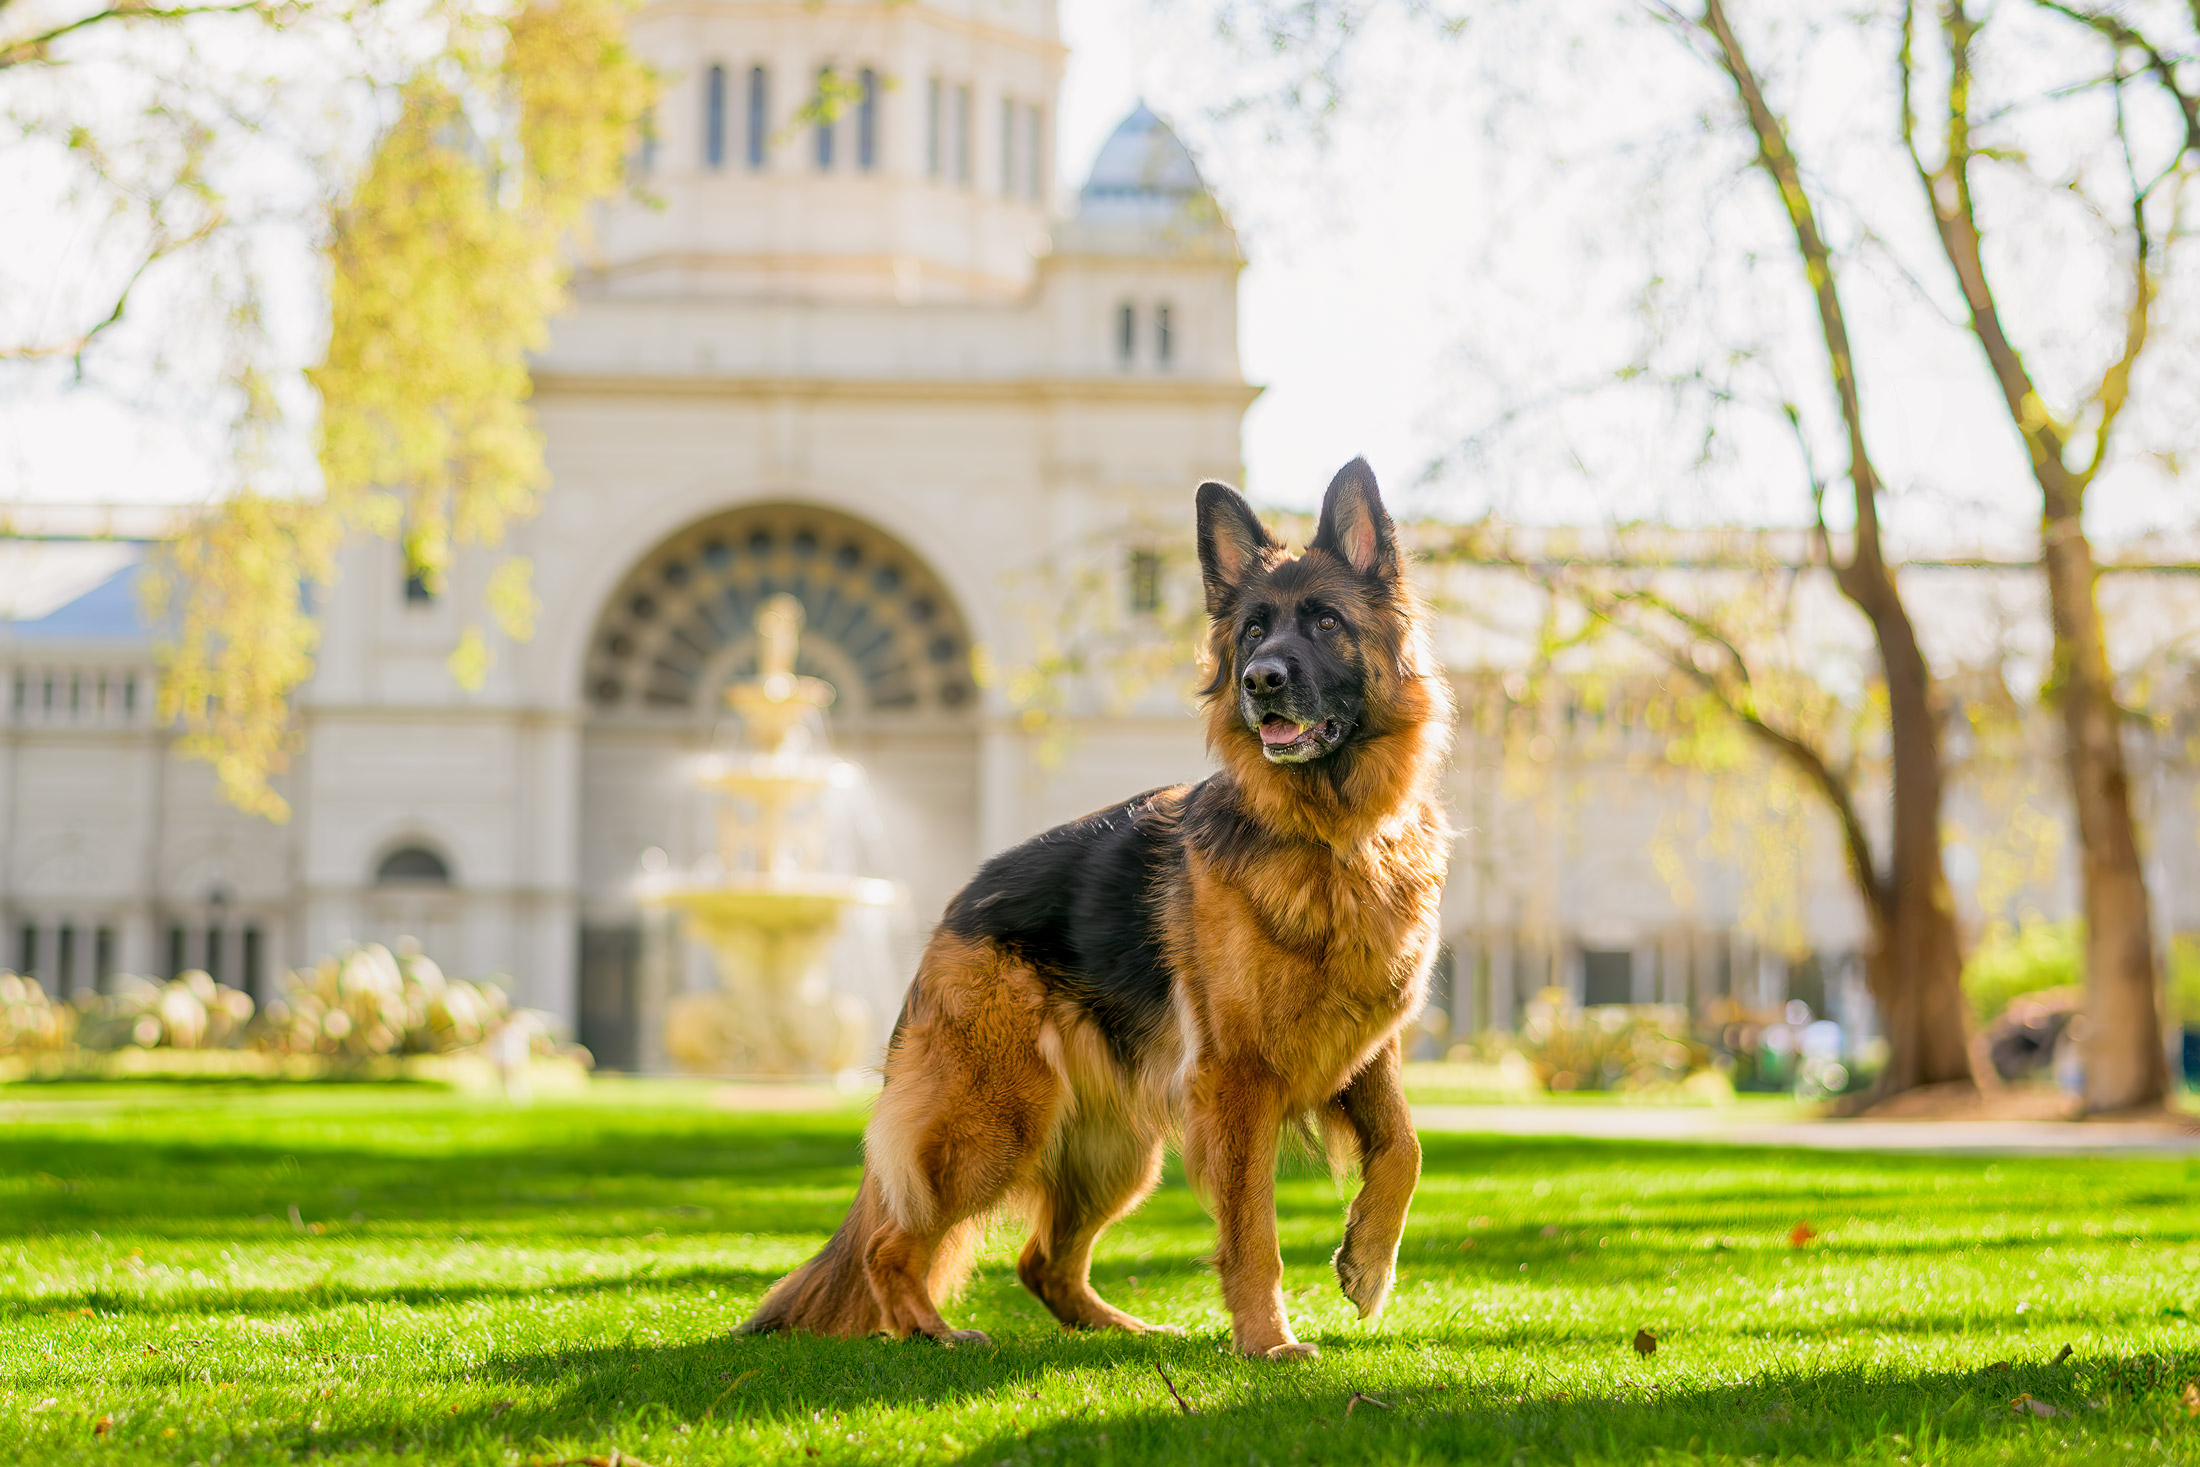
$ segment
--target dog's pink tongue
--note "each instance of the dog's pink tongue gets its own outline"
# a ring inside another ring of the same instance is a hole
[[[1259,731],[1265,745],[1281,745],[1293,743],[1301,737],[1305,727],[1293,721],[1277,717],[1271,717],[1263,720]]]

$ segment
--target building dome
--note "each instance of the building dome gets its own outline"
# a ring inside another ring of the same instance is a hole
[[[1170,128],[1141,101],[1116,129],[1099,152],[1080,197],[1082,207],[1103,200],[1147,200],[1180,201],[1207,192],[1191,154]]]
[[[1102,146],[1079,196],[1076,214],[1057,233],[1057,247],[1067,253],[1237,258],[1237,238],[1206,185],[1189,150],[1163,120],[1141,101]]]

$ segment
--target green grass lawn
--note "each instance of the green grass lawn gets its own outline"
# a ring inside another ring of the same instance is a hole
[[[1323,1345],[1320,1361],[1261,1366],[1235,1360],[1203,1256],[1211,1229],[1177,1178],[1103,1243],[1098,1286],[1125,1307],[1189,1331],[1173,1339],[1063,1335],[1012,1279],[1007,1228],[950,1319],[989,1330],[993,1348],[731,1337],[760,1293],[832,1228],[857,1179],[859,1116],[727,1114],[703,1087],[600,1085],[588,1100],[517,1110],[406,1088],[11,1087],[0,1098],[0,1460],[34,1462],[525,1462],[631,1454],[659,1467],[725,1462],[2027,1462],[2200,1460],[2200,1422],[2179,1401],[2200,1368],[2200,1167],[2191,1162],[1900,1158],[1433,1136],[1389,1313],[1359,1324],[1328,1274],[1342,1207],[1327,1176],[1296,1173],[1281,1188],[1286,1283],[1300,1334]],[[1650,1359],[1629,1346],[1639,1328],[1659,1340]],[[2072,1414],[2034,1417],[2019,1396]]]

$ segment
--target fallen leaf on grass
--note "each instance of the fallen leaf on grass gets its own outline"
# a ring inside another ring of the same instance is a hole
[[[1638,1330],[1632,1343],[1639,1356],[1646,1358],[1654,1354],[1658,1346],[1658,1340],[1646,1330]]]
[[[113,1424],[111,1415],[102,1415],[94,1425],[93,1432],[95,1438],[104,1438],[110,1434]]]
[[[2050,1403],[2038,1400],[2027,1394],[2023,1394],[2011,1400],[2011,1410],[2021,1414],[2028,1413],[2034,1417],[2045,1418],[2069,1417],[2071,1413]]]
[[[1470,1237],[1463,1240],[1459,1245],[1459,1251],[1471,1250],[1477,1246],[1474,1238]]]
[[[1560,1234],[1560,1229],[1555,1225],[1546,1224],[1540,1230],[1540,1236],[1546,1239],[1557,1238]]]
[[[1806,1220],[1798,1223],[1788,1235],[1791,1246],[1797,1248],[1805,1247],[1819,1235]]]
[[[1987,1365],[1984,1369],[1996,1371],[2008,1371],[2014,1368],[2010,1360],[1998,1360]]]
[[[492,1420],[514,1407],[514,1402],[510,1400],[499,1400],[492,1408],[489,1414]]]
[[[1358,1405],[1364,1403],[1387,1411],[1393,1409],[1389,1404],[1385,1403],[1374,1397],[1355,1391],[1348,1400],[1345,1413],[1348,1418]]]
[[[2049,1365],[2058,1366],[2071,1357],[2074,1352],[2074,1347],[2070,1344],[2066,1343],[2051,1361]]]
[[[2179,1398],[2181,1404],[2188,1415],[2200,1416],[2200,1382],[2188,1382]]]

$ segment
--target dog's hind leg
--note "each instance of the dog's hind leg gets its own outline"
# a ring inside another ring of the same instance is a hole
[[[1358,1306],[1362,1319],[1379,1314],[1393,1285],[1398,1248],[1408,1208],[1420,1174],[1421,1151],[1401,1082],[1402,1042],[1394,1035],[1340,1094],[1331,1101],[1323,1117],[1334,1148],[1340,1142],[1358,1153],[1363,1183],[1349,1210],[1344,1239],[1332,1261],[1344,1293]]]
[[[1078,1115],[1064,1122],[1034,1185],[1033,1230],[1017,1265],[1021,1280],[1065,1326],[1179,1333],[1173,1326],[1153,1326],[1109,1305],[1090,1286],[1091,1255],[1097,1237],[1108,1225],[1132,1209],[1152,1191],[1161,1174],[1163,1143],[1158,1128],[1140,1125],[1109,1110],[1093,1115]]]
[[[953,1294],[970,1268],[988,1215],[1032,1178],[1062,1105],[1063,1081],[1040,1053],[1046,997],[1036,975],[991,944],[941,937],[929,949],[886,1071],[886,1083],[867,1135],[867,1164],[878,1178],[885,1218],[869,1238],[862,1258],[884,1331],[899,1338],[915,1333],[949,1344],[985,1341],[980,1331],[950,1329],[939,1312],[937,1301]]]

